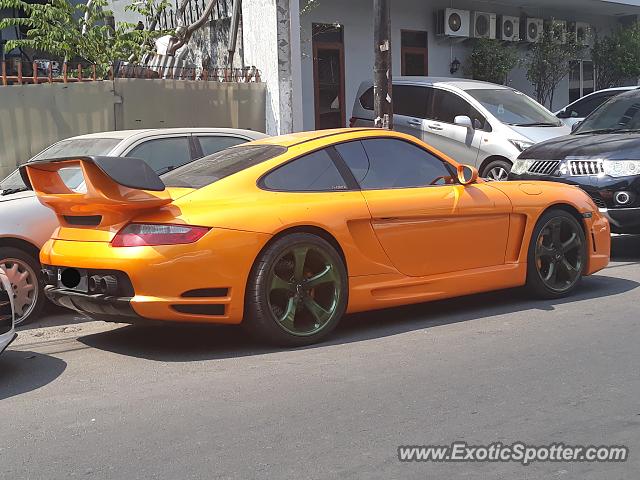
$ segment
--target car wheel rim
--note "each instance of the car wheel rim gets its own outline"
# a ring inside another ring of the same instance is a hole
[[[322,331],[335,318],[342,293],[341,276],[334,261],[323,249],[310,245],[296,245],[283,253],[274,264],[270,272],[268,287],[269,307],[278,325],[290,334],[298,336],[310,336]]]
[[[490,180],[499,181],[506,180],[508,177],[508,173],[509,173],[505,168],[498,166],[496,166],[489,170],[487,174],[486,178]]]
[[[4,270],[13,291],[13,301],[16,319],[15,320],[16,325],[22,323],[31,313],[35,307],[38,299],[38,287],[36,274],[28,264],[20,260],[11,258],[0,260],[0,269]]]
[[[579,226],[567,219],[561,218],[554,218],[545,224],[537,238],[536,243],[535,258],[537,271],[544,284],[550,289],[557,292],[565,292],[575,285],[582,273],[584,264],[583,247],[583,241],[579,231]]]

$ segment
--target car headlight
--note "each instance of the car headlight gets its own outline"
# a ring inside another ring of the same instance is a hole
[[[617,161],[609,160],[605,160],[603,163],[604,174],[614,177],[622,177],[627,176],[640,175],[640,160],[623,160]]]
[[[525,173],[531,166],[534,162],[533,160],[523,160],[519,159],[514,162],[512,167],[511,169],[511,173],[518,175]]]
[[[511,139],[510,142],[521,152],[534,145],[534,143],[529,141]]]

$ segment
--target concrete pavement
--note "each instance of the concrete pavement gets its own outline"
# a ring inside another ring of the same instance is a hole
[[[0,477],[16,479],[100,478],[133,479],[287,478],[448,479],[636,479],[640,466],[640,314],[640,237],[615,237],[613,264],[599,275],[586,279],[577,296],[556,302],[531,301],[518,289],[349,317],[328,342],[304,349],[278,350],[255,345],[237,328],[138,328],[92,322],[58,311],[40,324],[22,329],[20,339],[0,360],[0,412],[3,422],[0,446]],[[629,462],[616,464],[542,463],[532,465],[477,463],[400,463],[397,459],[398,445],[447,444],[459,439],[474,444],[523,441],[530,444],[625,444],[632,450]]]

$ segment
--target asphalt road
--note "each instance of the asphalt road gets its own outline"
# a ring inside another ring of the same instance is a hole
[[[304,349],[279,351],[255,345],[236,328],[139,328],[92,323],[62,312],[22,331],[21,340],[0,359],[0,478],[60,479],[65,478],[163,479],[262,478],[276,479],[349,478],[384,479],[637,479],[640,468],[640,237],[614,238],[614,260],[608,269],[584,281],[581,291],[571,299],[555,302],[530,301],[521,291],[515,290],[349,317],[328,343]],[[561,442],[570,445],[627,445],[632,452],[627,463],[539,463],[531,465],[484,463],[400,463],[396,458],[398,445],[447,444],[457,440],[478,444],[523,442],[539,445]]]

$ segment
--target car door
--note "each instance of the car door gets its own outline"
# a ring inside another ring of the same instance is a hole
[[[423,140],[437,149],[461,163],[476,165],[484,134],[486,120],[468,101],[458,94],[438,87],[434,87],[429,110],[429,119],[425,122]],[[469,116],[475,128],[471,128],[454,124],[455,116]]]
[[[136,142],[124,152],[123,156],[138,158],[144,160],[154,171],[160,175],[192,161],[199,156],[192,143],[190,134],[177,134],[173,135],[160,135],[146,138]]]
[[[361,188],[371,214],[373,228],[380,243],[395,267],[404,275],[419,277],[500,265],[504,264],[509,226],[509,216],[512,210],[510,201],[503,193],[482,183],[465,187],[457,183],[454,170],[450,165],[416,144],[398,139],[379,138],[338,144],[336,149],[353,173]]]
[[[428,117],[427,113],[427,109],[430,102],[431,88],[426,86],[402,85],[393,85],[394,119],[394,130],[409,134],[421,139],[423,139],[423,132],[425,121]]]

